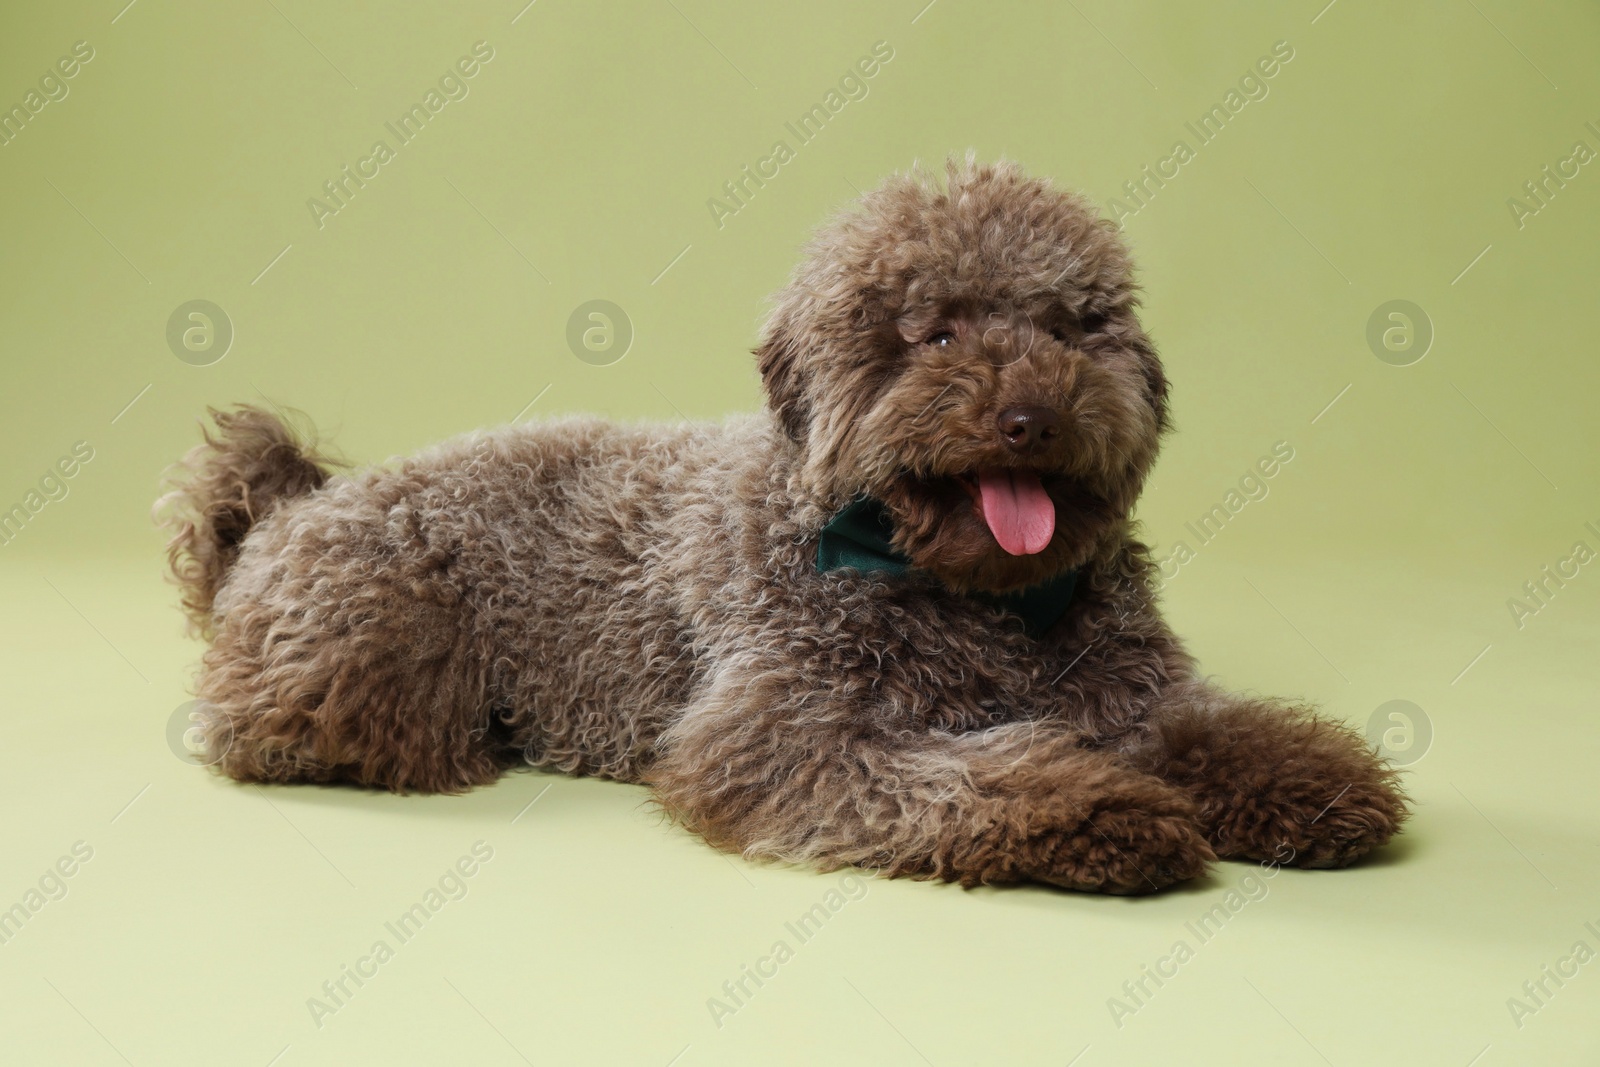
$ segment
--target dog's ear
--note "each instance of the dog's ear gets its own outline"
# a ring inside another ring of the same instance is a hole
[[[1116,327],[1109,331],[1126,351],[1131,352],[1146,383],[1148,400],[1156,416],[1158,433],[1165,433],[1168,428],[1168,401],[1169,383],[1154,345],[1132,313],[1118,317]]]
[[[1168,428],[1168,382],[1164,369],[1152,343],[1140,330],[1133,339],[1131,347],[1137,358],[1148,388],[1150,402],[1156,414],[1158,433],[1164,433]]]
[[[810,413],[801,366],[802,354],[793,334],[782,321],[776,319],[768,326],[765,339],[754,351],[770,406],[788,435],[797,442],[804,439]]]

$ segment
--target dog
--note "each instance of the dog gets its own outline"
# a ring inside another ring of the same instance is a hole
[[[717,425],[630,426],[579,417],[477,432],[384,467],[342,473],[278,415],[249,406],[213,413],[215,429],[182,461],[158,510],[173,530],[168,557],[193,627],[210,639],[197,684],[209,761],[243,783],[343,782],[407,793],[462,793],[522,764],[649,785],[662,810],[720,849],[827,870],[850,866],[969,885],[1023,882],[1133,895],[1201,876],[1217,858],[1341,868],[1391,839],[1409,812],[1397,775],[1348,725],[1296,704],[1231,695],[1209,684],[1156,609],[1157,569],[1130,516],[1168,425],[1168,380],[1140,320],[1130,257],[1117,228],[1084,199],[1008,164],[967,159],[895,176],[818,232],[774,307],[755,351],[767,408]]]

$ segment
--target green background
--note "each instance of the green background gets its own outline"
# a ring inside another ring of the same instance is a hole
[[[1595,411],[1600,163],[1589,163],[1520,227],[1506,202],[1581,140],[1600,151],[1600,13],[1593,4],[1458,0],[1419,4],[983,4],[954,0],[764,6],[684,0],[416,5],[111,2],[7,6],[0,18],[0,106],[11,107],[80,39],[96,54],[1,152],[0,509],[22,502],[55,461],[85,440],[95,455],[0,555],[0,909],[19,901],[77,840],[94,854],[0,951],[0,1024],[8,1062],[48,1064],[797,1063],[1591,1063],[1600,1060],[1600,963],[1590,963],[1518,1026],[1506,1002],[1581,940],[1600,950],[1595,708],[1600,567],[1586,566],[1519,628],[1507,602],[1581,540],[1600,550]],[[1143,900],[873,881],[804,946],[784,931],[839,880],[723,857],[651,815],[641,789],[527,772],[462,798],[396,798],[336,789],[237,787],[179,761],[163,737],[201,649],[184,639],[148,512],[162,468],[192,444],[204,405],[267,399],[305,410],[350,459],[376,462],[473,427],[578,410],[625,418],[714,418],[761,403],[749,347],[808,230],[890,172],[966,150],[1010,158],[1107,203],[1178,139],[1281,39],[1295,57],[1125,225],[1147,288],[1147,321],[1171,372],[1176,425],[1139,514],[1159,553],[1195,549],[1165,593],[1172,621],[1224,684],[1309,699],[1360,725],[1388,700],[1413,701],[1433,735],[1404,754],[1418,811],[1407,833],[1376,860],[1344,873],[1283,872],[1119,1029],[1107,1004],[1250,871],[1230,864],[1194,886]],[[480,839],[495,858],[320,1029],[305,1004]],[[320,229],[306,204],[481,39],[495,57]],[[167,319],[194,298],[219,304],[236,334],[220,362],[194,367],[168,349]],[[593,298],[624,308],[635,335],[622,360],[596,367],[567,348],[568,316]],[[1397,298],[1420,305],[1435,333],[1425,359],[1394,367],[1367,346],[1368,316]],[[1280,440],[1296,457],[1203,548],[1187,530]],[[808,145],[785,131],[881,40],[894,56]],[[795,158],[718,228],[706,200],[782,138]],[[796,956],[719,1028],[706,1003],[782,937]]]

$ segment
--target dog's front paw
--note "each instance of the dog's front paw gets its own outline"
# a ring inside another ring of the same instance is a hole
[[[1188,797],[1153,780],[1143,789],[1132,788],[1113,796],[1095,798],[1081,805],[1064,798],[1046,817],[1047,826],[1030,834],[1019,849],[1019,867],[1024,877],[1069,889],[1124,894],[1150,893],[1203,874],[1216,855],[1196,817],[1196,807]]]
[[[1340,868],[1352,863],[1389,840],[1409,813],[1399,791],[1381,775],[1373,775],[1368,781],[1339,783],[1331,779],[1278,783],[1272,794],[1246,800],[1221,813],[1210,836],[1220,857],[1265,860],[1306,868]]]
[[[1374,755],[1358,737],[1342,729],[1330,728],[1302,753],[1271,768],[1236,769],[1231,781],[1202,797],[1208,834],[1220,857],[1265,860],[1307,868],[1345,867],[1391,839],[1410,812],[1394,771]]]

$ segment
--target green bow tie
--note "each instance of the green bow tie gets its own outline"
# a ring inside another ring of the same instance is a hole
[[[818,574],[849,567],[865,573],[903,574],[912,568],[910,560],[892,547],[893,523],[884,505],[872,497],[862,497],[853,502],[832,519],[821,531],[816,562]],[[1040,637],[1064,615],[1071,601],[1077,581],[1077,571],[1070,571],[1043,583],[1007,595],[970,594],[973,599],[1019,616],[1029,636]]]

